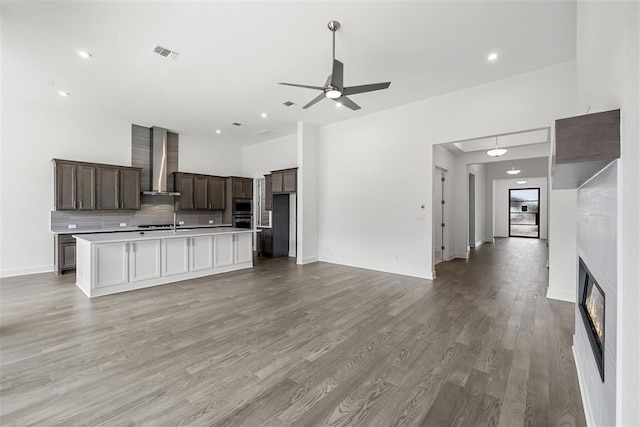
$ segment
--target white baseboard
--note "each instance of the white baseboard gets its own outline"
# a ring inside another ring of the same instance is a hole
[[[41,273],[52,272],[54,271],[53,265],[45,265],[43,266],[39,266],[19,269],[15,269],[5,270],[0,271],[0,277],[4,278],[6,277],[10,277]]]
[[[317,256],[311,256],[313,257],[298,258],[296,259],[296,263],[299,265],[303,265],[319,261],[319,257]]]
[[[572,349],[579,385],[586,423],[588,427],[594,426],[593,419],[590,406],[588,401],[585,396],[587,396],[584,384],[584,380],[582,376],[582,372],[580,367],[578,355],[577,355],[575,350],[575,346],[572,345]]]
[[[574,291],[570,291],[550,288],[548,288],[546,296],[549,299],[560,300],[575,303],[576,301],[576,296]]]
[[[469,253],[467,252],[456,252],[452,253],[453,258],[469,259]]]
[[[357,260],[323,256],[321,256],[319,261],[359,268],[396,274],[420,278],[431,280],[435,279],[435,272],[428,270],[414,269],[391,265],[385,265]]]

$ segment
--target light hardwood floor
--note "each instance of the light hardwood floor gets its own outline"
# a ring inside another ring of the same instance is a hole
[[[437,280],[431,281],[323,263],[298,266],[287,259],[260,260],[253,269],[88,300],[74,285],[74,275],[41,274],[1,280],[1,425],[64,425],[163,426],[167,425],[268,426],[362,425],[377,426],[522,425],[526,426],[585,425],[571,348],[574,305],[546,299],[546,249],[543,240],[504,238],[473,250],[471,259],[439,263]]]

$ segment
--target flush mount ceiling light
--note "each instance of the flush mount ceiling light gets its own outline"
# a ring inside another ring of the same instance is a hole
[[[512,162],[512,169],[506,171],[508,174],[513,175],[519,174],[522,171],[519,169],[515,169],[515,164],[516,163]]]
[[[492,53],[490,53],[487,58],[489,62],[490,61],[494,61],[498,58],[498,54],[494,52]]]
[[[63,97],[68,97],[70,94],[68,92],[61,90],[60,91],[59,89],[58,94]]]
[[[517,180],[516,183],[519,184],[526,184],[527,182],[527,180],[521,179],[519,180]]]
[[[78,50],[77,53],[79,56],[85,59],[90,59],[92,56],[89,52],[85,51]]]
[[[498,143],[498,138],[496,135],[496,143],[495,148],[490,150],[486,151],[486,154],[493,157],[498,157],[504,155],[508,150],[503,148],[499,148]]]

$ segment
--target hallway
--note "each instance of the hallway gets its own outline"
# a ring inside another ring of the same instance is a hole
[[[544,298],[547,274],[545,241],[510,238],[479,246],[470,259],[439,263],[437,269],[443,278],[431,281],[325,263],[297,266],[287,258],[260,260],[253,269],[88,300],[74,285],[74,275],[42,274],[1,280],[1,425],[186,425],[368,425],[372,426],[421,425],[437,426],[462,425],[585,425],[571,349],[573,305]]]

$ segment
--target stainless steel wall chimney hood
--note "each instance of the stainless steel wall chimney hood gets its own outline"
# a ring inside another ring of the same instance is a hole
[[[164,196],[179,196],[180,192],[173,192],[168,190],[167,181],[169,177],[167,164],[168,148],[168,133],[167,129],[156,127],[152,127],[152,136],[151,171],[152,177],[151,181],[152,191],[143,191],[143,195]]]

